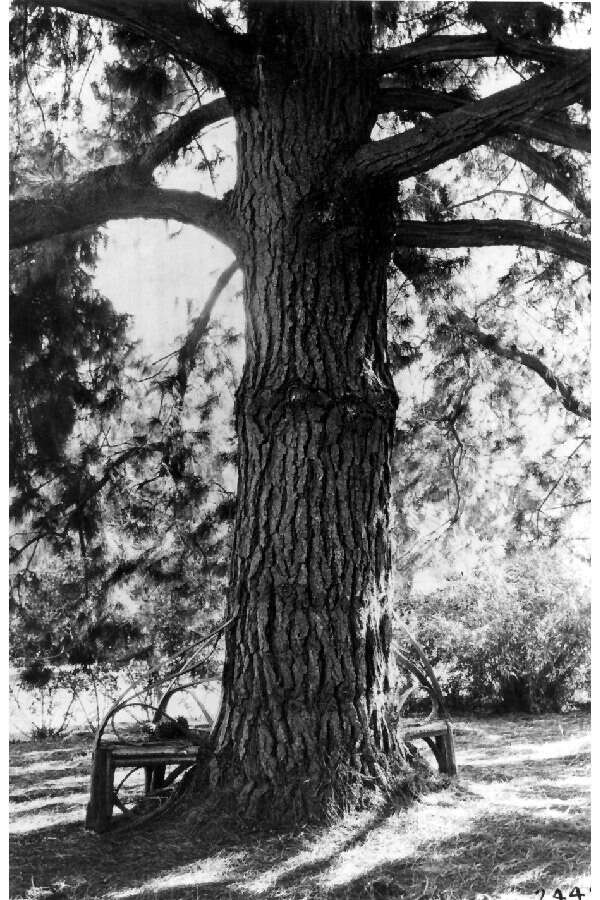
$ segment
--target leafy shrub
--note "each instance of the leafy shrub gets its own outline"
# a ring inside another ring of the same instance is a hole
[[[31,670],[23,680],[39,686],[44,676],[49,682],[48,669],[40,660],[50,662],[52,668],[61,664],[86,666],[113,661],[141,644],[144,638],[135,615],[126,613],[118,602],[111,601],[99,578],[88,582],[82,575],[80,562],[74,556],[63,559],[48,556],[38,572],[26,571],[14,575],[10,623],[10,648],[12,660],[18,665],[27,660]]]
[[[52,669],[37,660],[25,666],[9,686],[12,708],[11,723],[21,735],[37,740],[58,737],[75,728],[83,728],[94,734],[105,714],[125,688],[136,682],[143,683],[148,677],[148,666],[145,662],[132,661],[116,670],[110,663],[98,663],[83,666],[63,665]],[[153,689],[149,685],[148,692],[139,699],[150,701]]]
[[[51,669],[34,662],[21,672],[18,678],[8,685],[11,705],[11,725],[24,737],[39,741],[59,737],[67,731],[72,723],[74,698],[70,696],[65,697],[55,673]]]
[[[445,587],[426,595],[413,595],[411,628],[431,659],[450,706],[456,709],[486,707],[504,711],[532,712],[558,711],[573,699],[574,693],[589,684],[590,618],[589,594],[585,582],[549,551],[528,551],[514,554],[489,566],[481,563],[469,577],[457,576]]]

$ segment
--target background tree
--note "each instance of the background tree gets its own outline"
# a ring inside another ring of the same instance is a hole
[[[29,75],[37,60],[49,59],[69,74],[107,41],[119,52],[94,91],[107,113],[101,129],[78,122],[96,165],[83,174],[55,134],[44,128],[44,146],[26,154],[22,147],[36,138],[34,127],[17,134],[10,245],[17,248],[119,218],[168,218],[200,227],[232,248],[244,276],[246,358],[235,406],[239,475],[230,577],[229,613],[236,618],[227,635],[222,704],[211,776],[213,788],[230,789],[246,812],[284,818],[311,816],[353,802],[374,784],[410,784],[411,764],[386,722],[393,687],[389,502],[392,465],[398,473],[406,527],[420,472],[407,476],[414,434],[429,432],[428,460],[446,457],[438,479],[447,483],[451,525],[458,523],[474,468],[465,479],[465,464],[474,454],[461,438],[462,423],[481,413],[489,380],[479,348],[540,378],[562,406],[560,429],[577,433],[564,465],[585,450],[590,409],[583,392],[584,370],[564,374],[562,359],[548,360],[548,349],[521,343],[497,312],[516,303],[531,278],[543,288],[545,316],[552,287],[558,296],[553,319],[572,322],[572,312],[562,309],[566,279],[575,305],[585,305],[581,266],[589,265],[589,208],[582,154],[588,150],[589,51],[559,45],[558,37],[582,30],[585,5],[485,4],[245,3],[233,19],[229,5],[81,2],[17,5],[12,28],[15,102],[27,91],[46,114]],[[237,182],[223,199],[157,186],[154,171],[186,149],[204,127],[232,114],[237,128]],[[459,308],[461,257],[450,252],[430,257],[421,248],[521,247],[492,297],[468,298]],[[398,397],[391,366],[433,357],[434,392],[402,427],[395,457]],[[159,452],[172,472],[184,474],[186,453],[175,409],[175,438],[144,445],[144,452]],[[53,167],[54,182],[35,192],[20,168],[22,158],[42,158],[44,150]],[[390,263],[405,282],[414,310],[403,310],[385,296]],[[194,336],[179,355],[170,395],[186,394]],[[531,494],[557,493],[567,478],[532,472]],[[495,372],[491,393],[510,412],[510,388]],[[548,529],[542,496],[531,522],[538,538]],[[490,218],[486,201],[505,199],[506,216]],[[478,218],[459,218],[456,210],[469,203]],[[203,103],[205,90],[218,86],[223,95]],[[71,103],[71,78],[65,78],[62,103]],[[460,175],[449,174],[448,163],[460,157]],[[583,500],[573,479],[573,504]]]

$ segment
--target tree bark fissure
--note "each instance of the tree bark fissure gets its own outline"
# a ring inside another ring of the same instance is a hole
[[[178,357],[180,411],[198,346],[219,292],[238,264],[244,275],[246,360],[235,402],[239,471],[230,578],[222,703],[215,728],[210,780],[219,803],[228,796],[239,811],[264,821],[315,820],[367,798],[373,787],[413,789],[416,761],[389,725],[395,674],[392,655],[390,509],[391,462],[398,400],[388,363],[386,291],[389,258],[393,245],[440,247],[517,243],[552,251],[589,265],[589,243],[566,233],[512,220],[397,223],[398,183],[485,143],[530,167],[582,210],[589,210],[581,189],[570,180],[571,165],[507,135],[514,133],[580,150],[589,149],[589,130],[557,112],[589,95],[589,53],[495,35],[431,36],[404,47],[372,53],[372,2],[249,0],[243,5],[248,34],[238,34],[218,12],[201,14],[186,0],[40,0],[40,4],[98,16],[159,45],[178,62],[202,68],[226,95],[181,117],[121,166],[110,166],[35,198],[19,198],[11,204],[11,247],[121,218],[169,218],[201,228],[231,247],[237,259],[218,281]],[[222,201],[194,192],[161,189],[152,182],[153,169],[185,147],[204,125],[230,115],[236,118],[238,167],[236,187]],[[435,61],[496,55],[541,62],[548,71],[476,102],[432,91],[402,91],[402,70]],[[448,320],[466,339],[536,372],[572,412],[589,419],[592,410],[537,357],[480,330],[475,321],[455,310]],[[405,110],[429,111],[437,117],[392,138],[370,140],[376,112],[400,103]],[[395,85],[380,76],[399,71]]]

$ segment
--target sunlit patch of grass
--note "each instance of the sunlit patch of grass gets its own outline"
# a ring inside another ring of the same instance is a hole
[[[47,807],[66,807],[80,804],[87,801],[87,794],[82,792],[66,794],[61,793],[57,796],[56,794],[24,801],[17,805],[12,813],[15,818],[19,818],[25,814],[44,810]]]
[[[158,821],[152,828],[100,837],[84,832],[81,826],[87,794],[88,759],[82,742],[74,742],[61,753],[38,746],[26,763],[22,744],[13,771],[17,817],[12,860],[14,891],[24,897],[33,877],[36,885],[62,881],[79,887],[62,891],[69,900],[310,900],[349,900],[391,898],[398,900],[530,900],[542,886],[549,897],[559,887],[565,896],[577,885],[587,895],[589,886],[588,716],[579,715],[496,718],[458,721],[456,732],[460,778],[423,797],[420,803],[408,809],[387,807],[347,817],[331,827],[313,828],[286,834],[250,834],[213,820],[192,827],[184,815]]]
[[[504,746],[504,752],[497,755],[480,751],[465,755],[464,765],[471,767],[489,767],[506,765],[514,767],[531,762],[542,762],[546,763],[563,757],[567,760],[578,755],[589,747],[589,739],[581,737],[569,739],[565,738],[533,746],[529,743],[521,742],[510,743],[508,747]]]
[[[220,855],[193,865],[169,872],[164,876],[152,879],[137,887],[129,888],[109,894],[106,900],[137,900],[142,897],[163,895],[180,891],[184,889],[198,889],[202,886],[222,884],[229,874],[246,854],[239,853],[225,856]]]
[[[12,780],[20,783],[24,781],[32,780],[36,783],[40,782],[40,776],[56,775],[58,773],[70,774],[72,772],[73,760],[62,760],[56,763],[51,760],[46,762],[42,761],[34,764],[19,766],[11,766],[9,769],[9,775]],[[89,762],[92,756],[88,756],[85,767],[89,769]]]
[[[48,779],[39,787],[39,781],[33,786],[29,785],[19,789],[15,789],[11,790],[11,802],[17,804],[49,795],[54,795],[59,791],[63,791],[68,788],[81,788],[87,790],[89,783],[89,773],[78,775],[68,775],[58,778]]]

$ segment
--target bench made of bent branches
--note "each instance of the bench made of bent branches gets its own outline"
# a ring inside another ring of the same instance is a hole
[[[192,689],[213,680],[196,674],[201,663],[198,658],[203,649],[228,626],[229,619],[207,638],[184,649],[174,659],[174,664],[167,674],[153,680],[151,686],[155,691],[162,685],[163,692],[155,703],[146,699],[149,689],[148,679],[132,684],[117,700],[102,719],[94,739],[90,794],[85,825],[99,834],[113,827],[113,811],[116,806],[121,812],[118,824],[141,823],[167,809],[179,796],[186,774],[198,761],[198,753],[209,745],[213,724],[212,718]],[[396,709],[398,738],[409,744],[418,739],[425,741],[432,751],[441,772],[456,775],[456,767],[452,726],[444,704],[442,693],[434,672],[421,648],[407,631],[422,665],[416,663],[397,650],[396,656],[399,664],[418,681],[400,696]],[[177,693],[188,693],[201,711],[205,721],[192,728],[184,727],[166,711],[169,703]],[[151,713],[154,733],[144,736],[129,734],[115,721],[119,713],[130,712],[135,707]],[[401,716],[408,700],[419,684],[426,691],[432,703],[432,710],[426,719],[406,718]],[[133,797],[123,790],[132,775],[144,769],[143,794]],[[126,769],[126,773],[115,786],[116,769]],[[183,664],[175,662],[183,656]]]
[[[113,811],[115,807],[122,812],[117,824],[141,823],[169,807],[181,792],[186,772],[196,764],[199,752],[209,744],[213,725],[212,717],[192,689],[215,680],[198,673],[203,664],[202,651],[230,625],[231,618],[205,638],[185,647],[174,656],[167,672],[159,677],[152,671],[144,678],[131,684],[119,697],[102,719],[94,736],[90,793],[84,825],[100,834],[113,826]],[[191,728],[167,712],[168,703],[178,694],[188,694],[201,712],[203,720]],[[131,716],[133,710],[142,710],[150,724],[145,733],[132,732],[131,727],[117,722],[120,713]],[[143,788],[136,793],[131,787],[130,777],[139,770],[144,770]],[[126,774],[116,783],[116,769],[124,769]],[[155,702],[147,697],[151,691],[159,695]]]
[[[404,742],[410,744],[417,739],[423,740],[430,748],[437,762],[440,772],[454,777],[457,773],[454,738],[451,720],[445,705],[442,691],[433,669],[420,645],[412,636],[406,627],[402,626],[419,659],[421,666],[397,649],[396,658],[400,666],[410,675],[415,677],[419,684],[412,683],[399,698],[396,711],[398,721],[397,730],[398,737]],[[431,702],[431,711],[425,719],[404,717],[403,712],[411,696],[419,686],[427,693]]]

